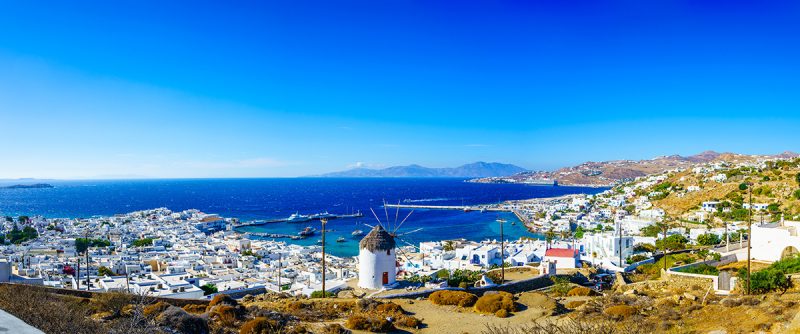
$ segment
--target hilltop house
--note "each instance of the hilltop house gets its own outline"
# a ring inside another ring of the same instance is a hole
[[[556,263],[556,269],[572,269],[580,267],[580,253],[577,249],[561,248],[553,248],[546,250],[543,262],[552,262]]]

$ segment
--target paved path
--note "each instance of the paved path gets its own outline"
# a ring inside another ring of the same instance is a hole
[[[0,334],[44,334],[43,332],[27,324],[19,319],[8,313],[0,309]]]

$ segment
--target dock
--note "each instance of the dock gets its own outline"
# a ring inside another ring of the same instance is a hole
[[[513,210],[500,207],[480,205],[478,206],[457,206],[435,205],[420,205],[398,204],[386,204],[385,206],[388,208],[413,209],[443,210],[458,210],[466,212],[474,211],[478,211],[482,212],[486,211],[499,212],[512,212]]]

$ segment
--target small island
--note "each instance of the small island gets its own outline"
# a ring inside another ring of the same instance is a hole
[[[50,184],[44,183],[39,183],[37,184],[29,184],[27,185],[23,184],[19,184],[8,186],[4,186],[0,187],[0,189],[31,189],[50,188],[54,188],[54,186]]]

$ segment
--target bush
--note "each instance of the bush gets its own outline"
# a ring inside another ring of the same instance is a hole
[[[459,291],[441,290],[433,293],[429,296],[429,300],[434,304],[439,305],[457,305],[463,307],[469,307],[475,304],[478,299],[476,295],[467,292]]]
[[[475,304],[474,308],[476,312],[490,314],[495,313],[500,310],[504,310],[508,312],[512,312],[516,311],[516,306],[513,299],[513,295],[506,292],[497,292],[495,293],[487,293],[480,297]]]
[[[567,292],[567,296],[587,296],[591,295],[591,289],[584,287],[577,287],[573,288]]]
[[[209,308],[205,305],[201,304],[188,304],[183,307],[183,309],[188,312],[198,314],[206,312],[207,308]]]
[[[495,316],[497,316],[499,318],[506,318],[510,316],[510,314],[507,310],[503,309],[501,309],[496,312],[495,311]]]
[[[312,298],[321,298],[323,297],[323,294],[321,290],[316,290],[318,291],[313,291],[310,296]],[[329,291],[325,291],[325,295],[324,296],[327,298],[335,298],[336,296],[336,294],[332,292]]]
[[[208,325],[205,319],[192,315],[180,308],[171,305],[157,317],[157,323],[163,326],[166,326],[176,330],[181,333],[208,333]]]
[[[573,300],[575,301],[571,301],[567,302],[565,306],[570,309],[574,309],[586,303],[586,301],[580,300],[582,301]]]
[[[773,268],[772,266],[765,269],[751,273],[750,282],[751,291],[755,293],[766,293],[772,291],[779,291],[784,292],[791,287],[791,281],[785,272],[779,269]],[[746,287],[747,272],[747,268],[742,268],[739,273],[739,280],[743,287]]]
[[[689,267],[682,270],[681,271],[686,273],[706,275],[717,275],[719,274],[719,270],[715,267],[705,264],[700,264],[698,265]]]
[[[390,302],[390,303],[379,304],[376,308],[375,311],[380,314],[389,315],[404,314],[404,310],[398,305]]]
[[[240,328],[239,333],[242,334],[265,334],[274,333],[280,330],[278,323],[274,320],[269,319],[265,317],[258,317],[244,323]]]
[[[322,332],[322,334],[350,334],[351,332],[339,324],[329,324],[325,326],[324,325]]]
[[[145,306],[143,310],[143,313],[145,316],[152,317],[156,316],[160,314],[171,305],[162,301],[159,301],[159,302]]]
[[[360,314],[353,314],[346,320],[345,327],[355,330],[364,330],[372,332],[381,333],[385,333],[395,329],[391,322],[381,317],[368,317],[364,315]]]
[[[623,305],[617,305],[609,307],[604,310],[604,313],[609,316],[616,319],[628,317],[633,315],[637,313],[637,311],[634,307],[622,304]]]
[[[211,307],[209,314],[209,317],[219,323],[226,327],[231,327],[235,326],[236,322],[239,318],[242,312],[235,307],[228,305],[222,304]]]
[[[123,308],[133,302],[133,296],[129,294],[121,292],[107,292],[103,293],[95,294],[92,298],[93,303],[99,311],[109,312],[116,316],[120,315]]]
[[[422,325],[422,321],[417,318],[410,316],[406,315],[402,315],[398,317],[397,317],[394,323],[396,325],[403,327],[416,329],[420,327]]]
[[[566,295],[570,290],[570,283],[569,278],[560,276],[554,276],[550,278],[554,284],[552,288],[553,293],[557,295],[562,296]]]
[[[232,306],[237,306],[238,302],[227,294],[217,294],[219,295],[215,295],[209,303],[209,306],[214,306],[222,304],[226,304]]]

